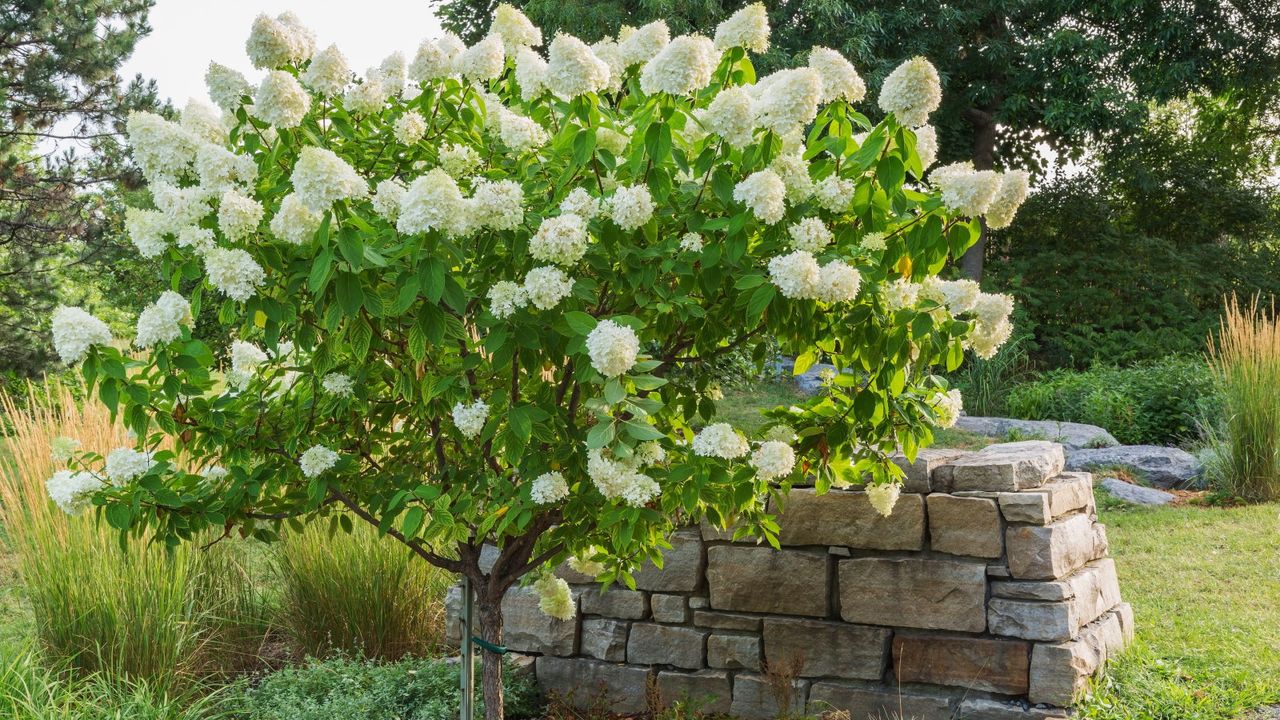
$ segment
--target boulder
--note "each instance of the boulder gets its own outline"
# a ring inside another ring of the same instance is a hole
[[[1159,489],[1146,487],[1126,482],[1117,478],[1107,477],[1101,480],[1099,484],[1114,497],[1128,503],[1140,505],[1156,506],[1168,504],[1177,498],[1174,494]]]
[[[1074,449],[1068,454],[1066,466],[1069,470],[1094,470],[1110,468],[1122,468],[1133,472],[1145,483],[1166,489],[1197,486],[1202,472],[1202,466],[1195,456],[1179,448],[1145,445],[1133,445],[1095,449]]]
[[[1068,449],[1111,447],[1120,444],[1106,429],[1087,424],[1049,420],[1028,420],[994,417],[980,417],[963,415],[958,419],[955,428],[982,436],[1006,438],[1016,435],[1023,439],[1041,439],[1059,443]]]
[[[1003,525],[998,507],[994,500],[978,497],[960,497],[943,494],[932,494],[927,497],[930,542],[932,550],[953,555],[992,558],[1000,558],[1003,553]]]
[[[977,452],[957,459],[942,469],[949,472],[951,491],[1001,491],[1012,492],[1039,487],[1062,471],[1064,464],[1064,452],[1061,445],[1045,441],[1025,441],[992,445]]]
[[[582,620],[582,633],[580,642],[582,654],[601,660],[612,662],[623,662],[626,658],[626,650],[629,622],[605,618],[587,618]]]

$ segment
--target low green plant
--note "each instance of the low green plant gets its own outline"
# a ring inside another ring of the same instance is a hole
[[[1211,345],[1209,357],[1217,394],[1222,410],[1219,422],[1209,425],[1209,451],[1206,455],[1208,476],[1219,491],[1253,502],[1280,499],[1280,321],[1273,301],[1269,311],[1255,299],[1247,306],[1242,306],[1234,296],[1227,303],[1219,335]]]
[[[31,385],[21,405],[7,394],[0,394],[0,410],[10,422],[9,461],[0,466],[0,517],[43,656],[53,663],[83,676],[100,675],[142,683],[161,692],[210,674],[237,670],[253,662],[265,632],[265,617],[254,585],[244,569],[243,545],[224,541],[202,552],[194,546],[169,550],[139,542],[121,543],[120,535],[90,516],[67,518],[49,499],[44,483],[56,468],[50,452],[53,438],[65,435],[81,441],[83,449],[102,452],[128,443],[124,431],[99,404],[78,402],[65,385]]]
[[[459,665],[441,660],[407,659],[392,663],[363,661],[344,656],[335,656],[323,661],[312,659],[306,665],[284,669],[266,676],[258,686],[244,693],[245,716],[250,720],[428,720],[457,717],[459,697]],[[539,710],[537,687],[529,673],[507,672],[504,686],[506,715],[513,718],[535,717]],[[477,712],[483,702],[477,697]]]
[[[1099,366],[1086,371],[1059,370],[1046,373],[1036,380],[1020,384],[1008,390],[1006,404],[1009,415],[1016,418],[1078,422],[1101,426],[1124,444],[1176,444],[1189,441],[1198,435],[1202,417],[1216,414],[1213,376],[1202,358],[1173,357],[1123,368]]]
[[[966,413],[977,416],[999,416],[1005,413],[1005,399],[1013,386],[1028,376],[1030,369],[1025,348],[1026,338],[1015,338],[1009,342],[993,357],[985,360],[971,353],[968,361],[957,371],[950,375],[951,384],[962,391]]]
[[[335,651],[349,655],[393,661],[407,655],[423,656],[434,652],[441,642],[444,625],[444,597],[455,576],[417,559],[403,545],[384,542],[375,529],[362,524],[349,533],[330,534],[317,524],[287,535],[274,554],[274,564],[281,591],[280,621],[295,649],[304,655],[323,657]]]

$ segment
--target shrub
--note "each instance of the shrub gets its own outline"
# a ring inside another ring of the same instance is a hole
[[[1210,360],[1218,398],[1222,408],[1219,423],[1210,427],[1210,441],[1207,468],[1210,477],[1220,490],[1250,501],[1265,501],[1280,498],[1280,321],[1273,301],[1269,311],[1256,300],[1243,308],[1234,297],[1227,304],[1219,335],[1211,346]]]
[[[11,395],[0,394],[0,409],[12,424],[7,443],[12,460],[0,466],[0,521],[13,552],[24,591],[33,611],[36,634],[49,660],[79,671],[131,678],[166,690],[181,678],[240,667],[254,659],[262,634],[260,603],[244,571],[240,547],[225,542],[205,551],[181,546],[170,552],[135,541],[122,546],[119,534],[89,515],[69,519],[50,502],[44,482],[55,470],[51,454],[51,440],[64,434],[80,440],[85,450],[103,450],[126,443],[124,428],[111,420],[106,409],[94,403],[80,405],[63,385],[30,385],[21,406]]]
[[[1026,338],[1020,337],[1010,342],[993,357],[987,360],[973,355],[956,373],[951,374],[951,383],[962,392],[965,410],[968,414],[978,416],[998,416],[1006,413],[1006,400],[1012,387],[1029,373],[1029,365],[1025,348]]]
[[[411,659],[389,664],[363,662],[340,656],[323,661],[314,660],[305,666],[281,670],[266,677],[258,687],[247,693],[245,705],[249,720],[432,720],[457,717],[459,696],[458,665],[440,660]],[[504,690],[506,714],[515,718],[536,716],[538,709],[538,691],[529,673],[507,672]]]
[[[1212,411],[1214,403],[1212,377],[1206,364],[1201,359],[1177,357],[1121,368],[1103,366],[1081,372],[1066,370],[1052,371],[1031,382],[1014,387],[1009,393],[1006,404],[1010,416],[1027,419],[1044,419],[1087,423],[1104,427],[1123,444],[1174,444],[1188,440],[1198,435],[1199,419]]]
[[[384,660],[395,660],[406,654],[422,655],[432,652],[440,642],[444,627],[443,598],[454,576],[417,559],[404,546],[385,542],[373,528],[358,527],[350,534],[330,535],[320,526],[309,526],[301,532],[287,535],[275,555],[275,565],[281,588],[280,624],[287,631],[296,649],[307,655],[324,656],[334,650]]]

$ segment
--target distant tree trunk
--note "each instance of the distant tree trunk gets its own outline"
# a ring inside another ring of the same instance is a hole
[[[992,170],[994,166],[994,156],[996,137],[996,122],[993,114],[986,110],[971,108],[966,111],[966,117],[974,129],[973,164],[976,170]],[[982,220],[982,231],[978,240],[961,258],[961,268],[964,275],[973,280],[978,281],[982,279],[987,235],[986,222]]]
[[[503,664],[501,655],[482,649],[482,689],[486,720],[504,720]],[[488,587],[477,591],[480,629],[480,637],[487,642],[500,647],[503,641],[503,619],[501,607],[502,593],[498,593],[497,597],[492,597]]]

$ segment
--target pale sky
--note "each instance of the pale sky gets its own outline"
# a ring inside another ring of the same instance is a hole
[[[425,0],[224,0],[214,3],[198,3],[187,0],[158,0],[148,16],[153,32],[139,42],[132,57],[122,66],[121,77],[130,78],[137,73],[157,81],[161,96],[170,98],[179,110],[191,97],[210,103],[202,78],[211,59],[240,71],[255,85],[264,73],[251,67],[243,47],[254,18],[260,13],[275,15],[290,9],[316,34],[318,50],[335,42],[358,74],[398,49],[411,61],[421,40],[439,35],[441,28]]]

